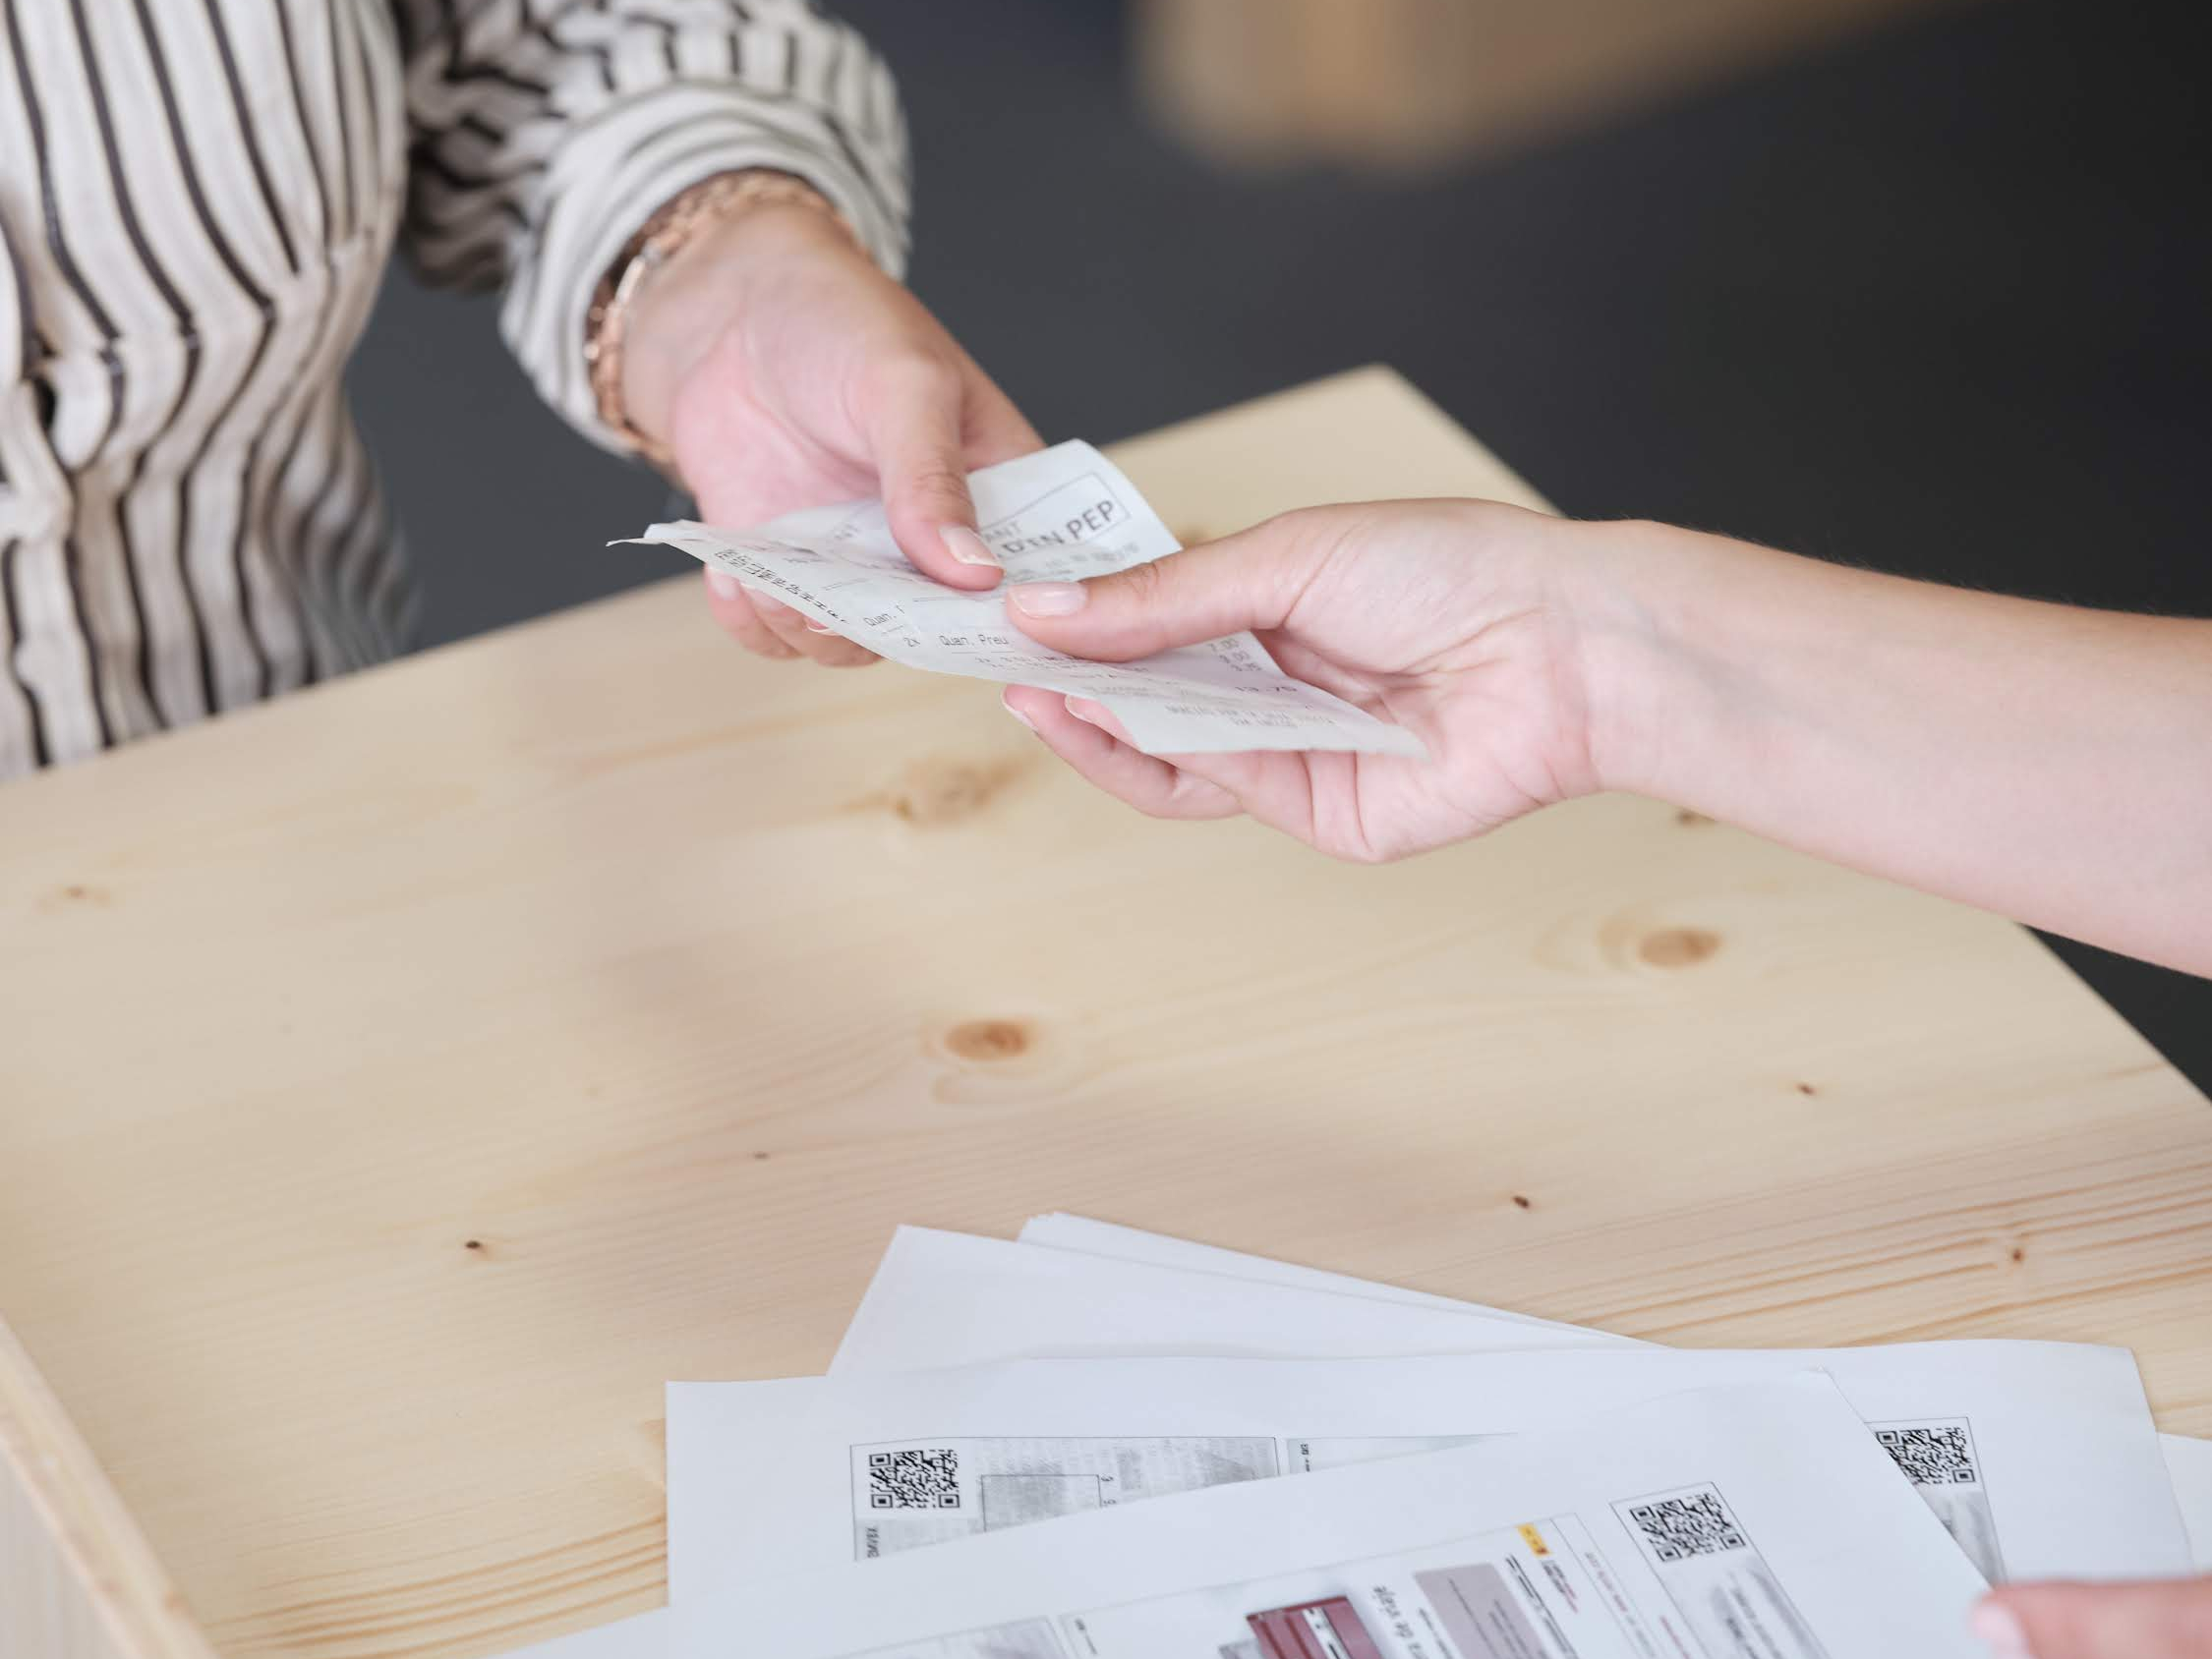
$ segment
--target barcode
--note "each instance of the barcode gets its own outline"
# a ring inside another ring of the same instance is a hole
[[[951,1449],[869,1453],[867,1462],[870,1508],[876,1510],[951,1510],[960,1508],[958,1451]]]
[[[1920,1485],[1978,1484],[1980,1477],[1967,1423],[1959,1421],[1876,1428],[1877,1438],[1909,1480]]]
[[[1747,1541],[1714,1489],[1710,1488],[1684,1495],[1629,1505],[1626,1511],[1659,1561],[1668,1562],[1747,1548]]]

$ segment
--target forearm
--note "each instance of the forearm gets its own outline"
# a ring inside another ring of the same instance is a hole
[[[1595,769],[1606,786],[1668,800],[1855,867],[2153,960],[2212,974],[2212,623],[2096,612],[1909,583],[1656,525],[1596,526],[1577,588]]]

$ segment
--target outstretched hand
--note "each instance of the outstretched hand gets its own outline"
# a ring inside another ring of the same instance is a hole
[[[1401,857],[1482,832],[1531,810],[1595,788],[1575,611],[1558,543],[1575,528],[1526,510],[1481,501],[1409,501],[1341,506],[1291,513],[1235,536],[1091,582],[1019,585],[1008,589],[1009,617],[1038,641],[1085,658],[1123,661],[1251,628],[1288,672],[1417,733],[1429,748],[1429,761],[1327,751],[1151,756],[1138,752],[1101,706],[1029,687],[1008,691],[1005,702],[1058,755],[1093,783],[1153,817],[1205,818],[1245,813],[1335,856],[1369,862]]]

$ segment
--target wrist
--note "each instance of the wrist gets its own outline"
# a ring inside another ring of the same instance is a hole
[[[721,174],[681,194],[654,213],[605,281],[592,310],[587,350],[602,419],[659,463],[668,463],[669,411],[681,380],[715,345],[744,306],[744,275],[785,253],[830,254],[867,261],[851,232],[830,203],[802,180],[773,171]]]
[[[1715,748],[1717,722],[1726,717],[1729,698],[1715,691],[1717,663],[1702,645],[1729,625],[1713,614],[1742,572],[1730,566],[1765,556],[1760,549],[1657,523],[1624,521],[1584,525],[1567,577],[1586,711],[1588,753],[1597,787],[1699,806],[1705,798],[1697,779],[1698,758]]]

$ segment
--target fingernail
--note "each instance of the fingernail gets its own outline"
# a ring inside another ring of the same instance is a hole
[[[2032,1659],[2024,1630],[2017,1618],[2003,1605],[1995,1602],[1984,1602],[1976,1607],[1970,1621],[1971,1633],[1989,1645],[1994,1659]]]
[[[826,635],[834,634],[838,631],[831,626],[818,622],[810,617],[805,617],[804,621],[806,629],[812,633]]]
[[[941,537],[952,557],[960,563],[996,569],[1002,568],[1000,561],[978,533],[961,526],[950,525],[941,527]]]
[[[720,570],[709,567],[706,573],[706,580],[711,592],[716,598],[726,601],[736,598],[741,591],[741,584],[733,577]]]
[[[1094,702],[1070,695],[1063,700],[1069,714],[1077,718],[1095,725],[1104,712],[1102,707]]]
[[[1036,730],[1034,723],[1024,713],[1015,706],[1002,693],[1002,708],[1022,725],[1032,731]]]
[[[1008,601],[1024,613],[1033,616],[1065,616],[1080,610],[1087,601],[1087,592],[1080,583],[1046,582],[1014,585],[1007,590]]]

